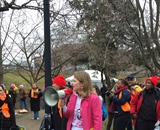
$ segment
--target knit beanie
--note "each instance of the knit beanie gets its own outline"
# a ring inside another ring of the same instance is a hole
[[[56,76],[56,77],[52,79],[52,83],[54,83],[61,87],[64,87],[66,85],[66,81],[63,75],[58,75],[60,76]]]
[[[10,88],[14,88],[15,86],[15,84],[11,84]]]
[[[24,88],[24,85],[21,84],[19,87],[22,89]]]
[[[156,87],[158,82],[158,78],[155,76],[151,76],[153,77],[149,77],[145,80],[149,80],[153,83],[154,87]]]

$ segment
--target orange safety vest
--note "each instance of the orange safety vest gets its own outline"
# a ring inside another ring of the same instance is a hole
[[[122,106],[121,104],[121,109],[125,112],[130,111],[130,107],[129,102],[124,103]],[[122,91],[121,91],[118,97],[120,99],[122,96]]]
[[[62,119],[62,109],[60,104],[60,100],[59,99],[58,104],[59,114]]]
[[[37,93],[35,96],[34,92],[38,92],[38,89],[34,90],[33,88],[31,91],[31,97],[34,98],[38,98],[38,97]]]
[[[2,113],[6,118],[10,118],[10,115],[8,105],[9,104],[5,103],[1,106],[0,110]]]
[[[5,90],[5,93],[8,94],[9,94],[8,90]]]

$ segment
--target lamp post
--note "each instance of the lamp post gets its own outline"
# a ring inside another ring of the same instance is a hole
[[[44,52],[45,68],[45,86],[47,87],[52,85],[51,80],[51,54],[50,39],[50,14],[49,9],[50,11],[49,6],[49,0],[43,0],[44,6],[44,41],[45,43],[44,48]],[[45,104],[45,130],[49,130],[50,126],[50,108],[49,106]]]

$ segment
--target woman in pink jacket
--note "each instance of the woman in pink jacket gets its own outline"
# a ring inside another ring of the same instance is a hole
[[[67,127],[66,130],[102,130],[102,112],[101,103],[99,98],[94,92],[91,80],[89,74],[83,71],[78,71],[74,73],[74,77],[72,83],[74,93],[70,97],[68,105],[66,107],[66,101],[64,100],[62,100],[61,104],[63,107],[64,117],[65,115],[68,119]]]

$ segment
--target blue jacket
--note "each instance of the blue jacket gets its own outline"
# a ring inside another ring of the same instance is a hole
[[[118,95],[117,96],[113,96],[113,98],[112,98],[115,105],[115,107],[114,111],[118,112],[118,114],[120,114],[124,113],[122,109],[121,110],[121,105],[125,104],[125,103],[130,101],[130,92],[126,89],[124,90],[122,90],[122,96],[119,100]]]

